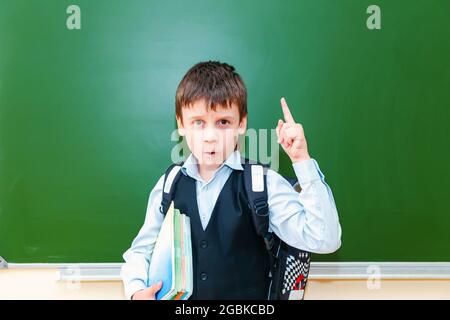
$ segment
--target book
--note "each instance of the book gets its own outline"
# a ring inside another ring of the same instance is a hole
[[[193,288],[193,278],[191,232],[190,218],[175,208],[172,202],[167,212],[160,230],[157,239],[150,262],[148,284],[151,285],[155,284],[162,280],[162,287],[156,294],[156,300],[186,300],[191,296]]]

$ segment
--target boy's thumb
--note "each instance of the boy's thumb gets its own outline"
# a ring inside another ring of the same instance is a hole
[[[161,280],[150,287],[152,288],[151,292],[154,294],[156,293],[161,289],[162,285],[162,280]]]

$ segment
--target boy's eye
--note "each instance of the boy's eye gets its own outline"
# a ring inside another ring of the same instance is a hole
[[[219,125],[223,125],[222,126],[229,124],[229,121],[224,119],[218,121]]]
[[[203,121],[201,120],[194,120],[194,125],[197,126],[201,126],[203,123]]]

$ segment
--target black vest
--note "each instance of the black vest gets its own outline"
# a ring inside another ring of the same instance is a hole
[[[193,261],[193,293],[190,299],[267,299],[269,279],[269,257],[262,238],[256,234],[245,191],[243,171],[233,170],[218,197],[206,230],[203,230],[198,211],[195,179],[182,174],[175,187],[173,196],[174,206],[183,213],[190,217]]]

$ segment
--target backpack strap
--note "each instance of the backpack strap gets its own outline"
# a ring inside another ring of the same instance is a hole
[[[163,186],[162,199],[159,211],[164,215],[166,214],[168,210],[173,199],[173,195],[175,186],[182,174],[181,169],[183,162],[177,164],[173,164],[167,169],[165,174]]]
[[[253,164],[247,159],[245,159],[244,168],[244,180],[245,188],[249,203],[249,206],[252,211],[252,217],[257,234],[263,238],[265,243],[266,248],[271,258],[271,264],[274,265],[280,241],[280,240],[273,232],[269,232],[269,212],[267,186],[267,175],[268,165],[258,164],[260,163]]]

